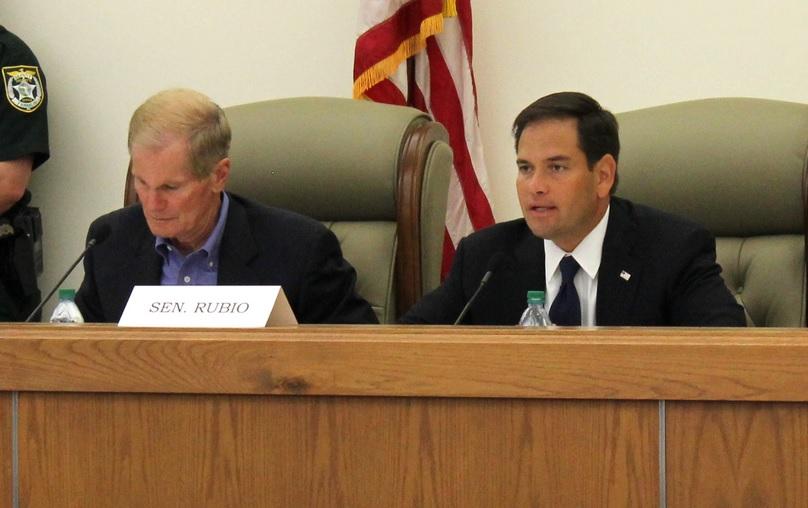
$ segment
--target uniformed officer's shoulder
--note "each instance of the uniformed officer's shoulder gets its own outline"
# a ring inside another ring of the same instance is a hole
[[[7,48],[12,48],[15,46],[25,46],[24,42],[17,36],[6,28],[0,24],[0,48],[6,49]],[[0,55],[4,54],[0,51]]]
[[[0,26],[0,44],[6,51],[1,54],[5,57],[10,56],[13,58],[25,57],[27,55],[33,55],[33,52],[27,43],[13,32],[2,26]]]
[[[46,102],[46,88],[44,76],[37,59],[30,47],[21,39],[11,32],[4,29],[0,32],[0,65],[2,69],[3,93],[6,99],[6,103],[12,110],[27,114],[43,109]]]

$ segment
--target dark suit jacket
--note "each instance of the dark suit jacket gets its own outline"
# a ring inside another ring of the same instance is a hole
[[[369,304],[355,293],[355,271],[343,258],[339,244],[333,233],[317,221],[285,210],[266,207],[229,193],[231,199],[220,248],[218,285],[281,285],[297,318],[300,323],[376,323],[377,319]],[[87,238],[100,238],[99,243],[90,250],[84,260],[85,276],[75,300],[87,322],[118,322],[134,285],[160,285],[162,258],[155,250],[155,238],[149,230],[140,205],[134,205],[102,216],[91,224]]]
[[[744,313],[724,284],[716,261],[714,237],[698,225],[662,212],[618,198],[612,198],[598,279],[596,322],[598,326],[745,326]],[[545,290],[544,255],[543,240],[532,234],[523,218],[491,226],[460,241],[449,277],[439,288],[424,297],[400,321],[406,323],[452,323],[478,286],[487,268],[488,260],[497,252],[504,252],[509,260],[491,278],[463,321],[468,324],[516,325],[526,305],[526,291]],[[631,275],[628,281],[619,275],[624,271]]]

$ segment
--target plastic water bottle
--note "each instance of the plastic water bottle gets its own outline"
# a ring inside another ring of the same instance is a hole
[[[519,325],[526,327],[547,327],[552,326],[548,313],[545,307],[545,295],[544,291],[527,291],[527,307],[520,319]]]
[[[51,323],[84,323],[83,317],[79,309],[74,300],[75,296],[75,289],[59,289],[59,302],[55,308],[50,320]]]

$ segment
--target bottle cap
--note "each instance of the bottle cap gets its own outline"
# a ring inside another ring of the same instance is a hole
[[[74,290],[76,289],[60,289],[59,292],[59,297],[58,295],[59,300],[74,300],[76,291]]]
[[[545,304],[545,292],[541,291],[529,290],[527,293],[527,298],[528,304]]]

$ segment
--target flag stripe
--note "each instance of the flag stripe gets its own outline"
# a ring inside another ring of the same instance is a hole
[[[389,79],[385,79],[376,84],[365,92],[365,96],[372,101],[403,106],[407,105],[406,97],[402,94],[401,90]]]
[[[474,231],[467,208],[467,204],[463,198],[462,188],[456,171],[450,175],[448,194],[450,198],[447,202],[446,220],[446,224],[449,229],[449,233],[455,245],[465,236]]]
[[[462,39],[462,27],[457,18],[446,19],[444,30],[445,37],[434,38],[437,42],[456,87],[457,93],[462,105],[463,121],[465,132],[465,140],[478,183],[485,195],[489,197],[488,185],[479,127],[476,114],[477,104],[473,86],[473,72],[471,68],[465,46],[457,42]],[[463,199],[463,196],[450,194],[450,202],[454,199]],[[470,233],[474,230],[471,228],[462,230],[463,235]],[[450,43],[455,40],[455,44]]]
[[[468,66],[470,70],[472,69],[473,55],[473,36],[472,13],[470,0],[457,0],[457,10],[458,14],[457,18],[459,22],[464,43]],[[470,79],[472,84],[472,88],[474,100],[474,117],[477,118],[478,112],[476,81],[473,71],[470,71]]]
[[[457,16],[458,19],[462,28],[462,33],[464,44],[468,58],[470,64],[473,60],[473,45],[472,14],[470,0],[456,0]]]
[[[413,78],[412,82],[412,86],[410,88],[410,98],[409,105],[418,109],[428,112],[427,101],[421,88]]]
[[[449,235],[448,230],[445,229],[444,239],[443,246],[443,253],[441,269],[442,277],[444,279],[451,269],[451,265],[453,261],[456,250],[452,240]]]
[[[429,57],[430,69],[430,85],[431,95],[430,106],[435,118],[447,128],[455,157],[454,162],[472,223],[475,229],[482,228],[493,223],[493,216],[486,196],[478,181],[466,143],[464,122],[462,105],[456,91],[452,77],[434,39],[428,39],[426,51]]]

